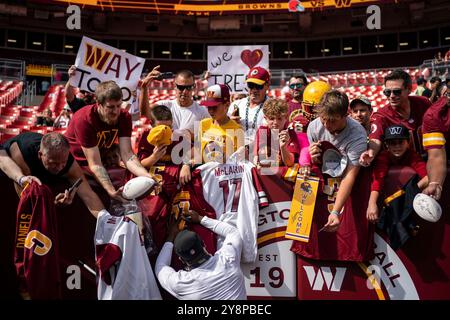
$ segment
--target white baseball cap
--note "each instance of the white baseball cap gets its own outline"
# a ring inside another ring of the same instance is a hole
[[[347,166],[348,162],[347,156],[341,153],[334,145],[327,141],[322,141],[320,147],[322,151],[321,159],[322,163],[322,173],[326,174],[332,177],[339,177],[343,175]]]

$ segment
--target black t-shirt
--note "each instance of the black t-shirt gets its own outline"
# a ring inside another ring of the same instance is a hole
[[[24,132],[6,141],[3,146],[10,156],[10,148],[13,143],[17,143],[18,147],[21,152],[25,162],[31,170],[31,175],[38,177],[42,182],[47,184],[52,181],[55,181],[55,179],[59,179],[68,172],[73,163],[74,159],[70,153],[66,165],[57,175],[53,175],[46,170],[38,156],[38,152],[40,148],[40,145],[43,135],[39,133],[29,132]]]
[[[68,104],[73,113],[74,113],[80,109],[87,105],[87,104],[84,100],[77,97],[76,97],[71,101],[73,102],[68,102]]]
[[[426,89],[422,92],[422,96],[424,96],[428,98],[430,98],[432,94],[432,91],[427,88],[424,88]]]

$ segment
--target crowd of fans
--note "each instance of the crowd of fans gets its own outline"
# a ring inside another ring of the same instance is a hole
[[[177,168],[176,183],[180,185],[190,184],[194,170],[201,164],[210,162],[251,161],[257,168],[298,166],[298,173],[305,178],[318,172],[341,180],[332,209],[322,230],[326,232],[337,232],[343,218],[343,209],[362,167],[372,167],[371,193],[366,215],[368,223],[377,223],[380,219],[380,200],[388,169],[394,165],[411,166],[421,178],[417,185],[421,191],[439,201],[447,171],[446,143],[450,129],[449,78],[444,82],[437,76],[430,79],[429,84],[422,78],[417,80],[417,88],[412,96],[412,78],[403,70],[393,70],[385,79],[384,92],[390,103],[373,114],[374,102],[361,95],[350,102],[344,90],[333,90],[326,82],[316,81],[310,83],[304,74],[292,75],[289,81],[290,101],[269,98],[267,94],[270,87],[270,72],[262,67],[253,67],[246,78],[247,94],[239,96],[232,94],[227,86],[220,84],[207,87],[205,99],[194,101],[195,82],[194,75],[188,69],[175,74],[176,98],[149,104],[148,85],[160,75],[159,67],[154,67],[140,82],[133,107],[122,103],[121,88],[111,80],[98,85],[94,94],[81,91],[77,97],[69,79],[65,90],[67,106],[54,120],[48,108],[38,119],[36,125],[67,127],[65,134],[51,133],[44,135],[36,133],[24,133],[3,143],[0,152],[0,167],[14,182],[20,192],[28,185],[38,188],[56,179],[67,179],[71,184],[81,177],[82,183],[75,191],[95,218],[109,214],[108,210],[89,186],[88,180],[95,181],[115,203],[127,203],[120,187],[115,184],[109,173],[110,168],[124,167],[134,176],[149,177],[158,182],[154,196],[169,182],[156,177],[154,167],[172,166]],[[239,264],[243,244],[235,226],[201,215],[193,210],[169,223],[167,237],[154,266],[155,275],[162,287],[177,299],[246,299],[244,280]],[[223,245],[214,252],[208,252],[202,243],[201,237],[193,231],[182,230],[185,221],[200,225],[225,238]],[[135,154],[131,145],[132,117],[128,111],[149,118],[152,128],[142,134]],[[48,206],[72,203],[75,193],[67,191],[56,196],[55,202],[49,202]],[[179,271],[170,266],[172,248],[187,268]],[[324,156],[329,148],[335,150],[336,159],[329,160]],[[73,65],[68,71],[71,78],[77,71]]]

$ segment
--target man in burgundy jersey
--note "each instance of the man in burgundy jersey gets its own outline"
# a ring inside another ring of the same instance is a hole
[[[428,187],[423,190],[423,193],[429,195],[438,200],[441,196],[442,188],[447,172],[447,155],[450,149],[446,143],[450,137],[450,89],[447,89],[446,94],[430,107],[424,115],[423,124],[423,147],[428,152],[427,172],[429,183]]]
[[[107,81],[99,84],[96,89],[97,103],[83,108],[75,114],[65,134],[70,144],[72,154],[81,166],[88,166],[87,171],[92,173],[100,184],[107,192],[110,197],[121,202],[125,202],[120,189],[116,190],[101,160],[101,151],[110,148],[117,139],[119,141],[120,155],[125,165],[130,172],[137,176],[151,176],[145,169],[132,151],[131,142],[132,123],[130,114],[125,110],[121,109],[122,101],[122,92],[119,86],[113,81]]]
[[[362,154],[360,158],[360,165],[369,166],[377,154],[381,150],[384,130],[389,126],[394,125],[402,125],[412,132],[413,148],[418,151],[420,146],[417,130],[421,126],[424,113],[431,104],[429,100],[424,97],[413,96],[409,96],[412,88],[412,83],[410,75],[402,70],[395,70],[385,77],[385,89],[383,92],[389,100],[389,105],[380,109],[376,112],[372,114],[371,121],[371,132],[369,135],[369,149]]]

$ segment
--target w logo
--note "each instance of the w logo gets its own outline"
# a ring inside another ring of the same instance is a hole
[[[326,286],[329,291],[338,292],[340,291],[346,270],[346,268],[342,268],[336,267],[335,273],[333,274],[330,267],[321,267],[316,271],[313,266],[303,266],[305,271],[312,290],[317,291],[323,291],[323,285],[326,284]]]
[[[351,0],[335,0],[335,4],[337,8],[345,7],[349,7],[351,4]]]
[[[402,129],[404,128],[401,127],[390,127],[389,130],[390,134],[393,135],[398,135],[402,133]]]

